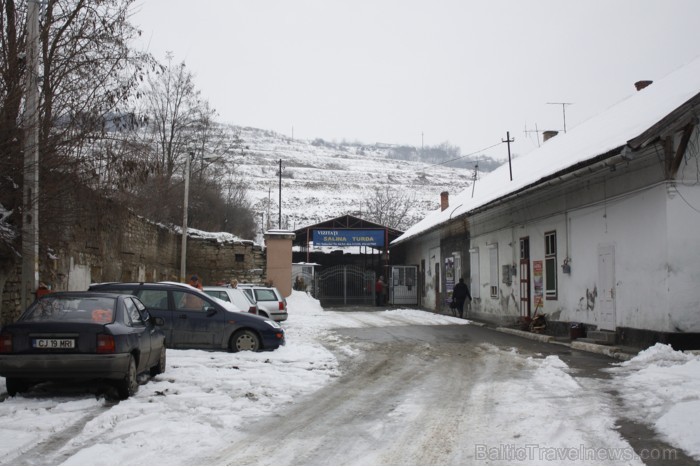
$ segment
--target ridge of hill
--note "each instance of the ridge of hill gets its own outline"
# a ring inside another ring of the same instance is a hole
[[[375,187],[387,187],[413,197],[415,201],[407,216],[404,229],[420,220],[427,214],[439,206],[441,192],[446,191],[454,195],[471,185],[477,158],[460,158],[460,167],[450,167],[430,162],[397,159],[407,149],[383,144],[370,145],[358,143],[331,143],[318,139],[311,141],[291,138],[272,131],[229,125],[229,130],[237,133],[243,142],[244,155],[236,158],[236,172],[244,177],[248,184],[248,197],[263,229],[276,228],[294,230],[347,214],[363,218],[365,200],[373,195]],[[479,157],[479,175],[496,167],[498,163],[489,158]],[[279,226],[279,172],[280,160],[282,164],[281,193],[283,225]]]

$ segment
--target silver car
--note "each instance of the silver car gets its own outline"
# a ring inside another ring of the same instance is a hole
[[[236,288],[221,286],[203,286],[203,292],[210,296],[232,304],[242,311],[270,318],[265,314],[261,314],[257,305],[253,299],[248,296],[244,291]]]
[[[256,302],[261,314],[265,313],[270,318],[278,322],[284,321],[288,319],[287,303],[285,299],[276,287],[270,287],[247,284],[239,284],[238,289],[243,291],[252,299]]]

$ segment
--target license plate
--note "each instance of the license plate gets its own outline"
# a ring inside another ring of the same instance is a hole
[[[75,339],[33,339],[32,344],[34,348],[45,349],[71,349],[75,348]]]

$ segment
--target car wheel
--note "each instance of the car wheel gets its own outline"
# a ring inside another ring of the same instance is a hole
[[[155,376],[164,372],[166,368],[166,349],[164,343],[160,353],[158,364],[154,366],[150,369],[150,375]]]
[[[136,393],[138,387],[138,383],[136,369],[136,364],[133,355],[130,355],[127,373],[122,380],[119,380],[116,385],[116,388],[120,399],[126,399]]]
[[[230,348],[232,352],[245,351],[256,351],[260,350],[260,340],[254,332],[250,330],[242,330],[236,332],[232,337],[230,343]]]
[[[24,392],[29,388],[29,384],[22,379],[14,378],[6,378],[6,386],[8,395],[14,397],[19,393]]]

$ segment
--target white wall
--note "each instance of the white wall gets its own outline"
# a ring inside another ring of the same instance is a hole
[[[571,270],[570,276],[563,275],[560,285],[561,319],[565,321],[577,321],[601,325],[600,304],[601,286],[598,275],[598,250],[600,246],[611,246],[614,250],[614,301],[616,326],[669,331],[667,323],[668,297],[666,291],[668,287],[666,270],[667,252],[665,186],[659,185],[650,189],[569,213]]]
[[[519,263],[519,239],[527,236],[530,240],[530,271],[532,280],[532,262],[545,260],[544,232],[557,231],[557,300],[544,299],[544,311],[554,320],[601,325],[601,286],[598,269],[598,253],[601,245],[614,248],[614,301],[616,326],[667,332],[696,332],[700,330],[700,186],[679,186],[676,194],[662,183],[653,187],[583,208],[555,214],[540,220],[472,236],[470,248],[479,250],[480,301],[477,305],[480,312],[511,318],[519,316],[519,276],[514,277],[511,287],[502,283],[502,265]],[[499,284],[498,298],[491,298],[489,248],[497,244]],[[568,256],[571,274],[563,273],[561,266]],[[534,311],[534,281],[531,280],[530,295]],[[506,224],[507,212],[501,219]],[[490,224],[498,225],[491,219]]]
[[[700,332],[700,185],[678,185],[674,188],[669,189],[667,199],[668,211],[668,271],[669,283],[668,304],[668,324],[669,330],[687,332]]]

